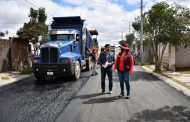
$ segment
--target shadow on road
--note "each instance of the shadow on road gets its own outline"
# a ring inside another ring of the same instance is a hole
[[[130,78],[132,82],[135,81],[133,82],[139,81],[143,81],[141,80],[146,81],[156,81],[159,79],[157,77],[152,75],[152,74],[142,71],[134,71],[130,77]],[[119,82],[119,79],[117,74],[114,74],[113,81],[115,82]]]
[[[131,120],[128,120],[128,122],[132,122],[149,121],[153,122],[158,121],[163,121],[180,122],[189,122],[190,120],[190,111],[186,111],[187,107],[181,106],[175,106],[171,107],[167,106],[162,107],[164,108],[160,108],[156,110],[145,110],[139,113],[136,113],[132,115],[134,116],[129,119]]]
[[[45,80],[38,81],[40,80],[35,80],[35,84],[38,85],[43,85],[47,84],[45,85],[50,84],[48,85],[60,84],[66,82],[73,82],[71,81],[75,82],[69,77],[65,77],[67,78],[62,79],[64,78],[58,78]]]
[[[95,93],[93,94],[88,94],[75,96],[74,99],[80,98],[81,99],[86,99],[98,96],[102,95],[99,93]]]
[[[152,75],[152,74],[142,71],[134,71],[131,77],[131,81],[138,81],[142,80],[147,81],[156,81],[159,79],[157,77]]]
[[[117,96],[112,96],[114,97],[110,97],[98,98],[94,98],[90,99],[87,101],[83,102],[83,104],[91,104],[102,103],[115,102],[115,100],[121,99]]]

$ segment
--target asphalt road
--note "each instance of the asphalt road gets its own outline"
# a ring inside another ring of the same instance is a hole
[[[100,95],[101,90],[100,87],[100,75],[95,76],[90,78],[90,79],[84,86],[80,91],[68,105],[65,109],[59,116],[56,120],[56,122],[128,122],[140,122],[144,121],[155,122],[159,121],[160,122],[166,121],[167,122],[190,122],[190,98],[187,97],[180,92],[171,87],[167,84],[157,78],[146,72],[140,67],[136,66],[133,74],[131,78],[131,95],[130,99],[118,98],[118,96],[120,93],[120,89],[118,80],[115,76],[114,81],[114,86],[112,95],[108,94]],[[107,88],[108,90],[108,83]]]
[[[73,81],[68,78],[62,80],[44,83],[40,84],[36,82],[35,78],[33,76],[25,80],[15,82],[15,83],[0,87],[0,122],[54,122],[63,111],[66,106],[72,98],[88,80],[90,75],[89,72],[83,72],[80,79],[77,81]]]

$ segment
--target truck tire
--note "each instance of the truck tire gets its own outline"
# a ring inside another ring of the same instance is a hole
[[[86,71],[90,71],[92,67],[91,64],[92,66],[91,59],[89,57],[88,60],[86,62]]]
[[[74,80],[76,80],[80,78],[81,69],[79,61],[76,61],[75,67],[74,70]]]

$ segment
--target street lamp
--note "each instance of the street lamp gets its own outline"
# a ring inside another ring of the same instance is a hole
[[[121,20],[123,21],[127,21],[129,24],[129,35],[130,33],[130,24],[131,26],[130,21],[126,20]]]

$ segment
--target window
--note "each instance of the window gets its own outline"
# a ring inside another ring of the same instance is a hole
[[[51,41],[57,41],[58,40],[63,41],[67,41],[74,40],[74,35],[72,34],[60,34],[58,35],[51,35],[50,38]]]

